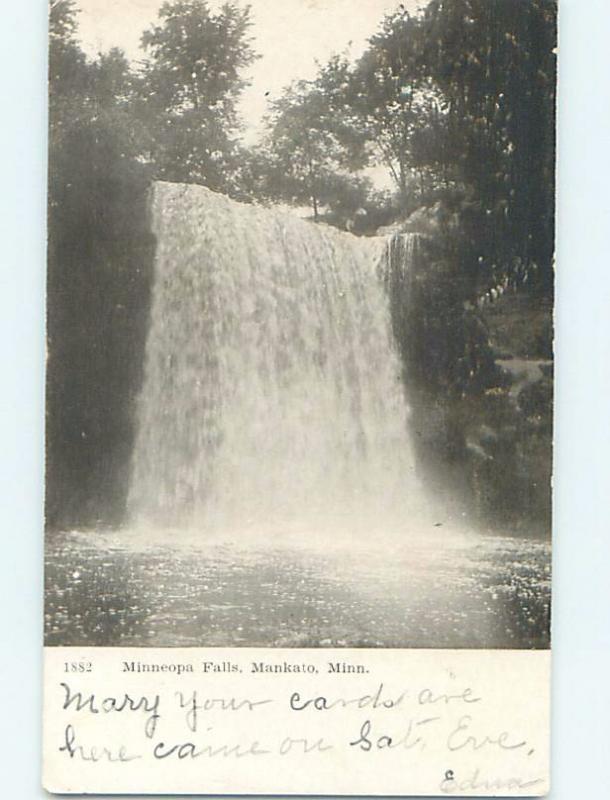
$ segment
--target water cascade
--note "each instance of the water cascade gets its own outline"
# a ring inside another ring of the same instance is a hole
[[[388,297],[382,279],[391,255],[387,240],[360,238],[302,220],[293,214],[238,203],[201,187],[157,182],[151,194],[151,214],[157,249],[150,325],[146,349],[145,375],[137,410],[137,432],[128,502],[132,521],[237,536],[295,531],[307,537],[323,531],[370,534],[373,530],[416,527],[423,514],[424,495],[415,474],[400,361],[392,337]]]

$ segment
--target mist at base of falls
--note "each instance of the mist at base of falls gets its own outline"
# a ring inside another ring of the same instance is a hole
[[[129,516],[132,525],[196,532],[205,537],[267,539],[304,537],[324,548],[331,538],[347,536],[352,542],[429,528],[437,521],[415,470],[400,361],[392,337],[388,299],[381,278],[389,252],[386,240],[359,238],[274,210],[239,204],[202,187],[157,183],[151,199],[151,216],[157,247],[150,326],[146,350],[145,375],[137,412],[137,434],[128,499]]]
[[[219,544],[214,537],[128,530],[54,534],[47,542],[45,575],[46,587],[45,643],[50,646],[215,647],[251,646],[293,647],[545,648],[549,646],[550,552],[549,543],[486,535],[455,536],[437,531],[429,536],[398,541],[391,548],[373,537],[349,547],[330,541],[325,549],[268,540],[259,548],[253,540]]]

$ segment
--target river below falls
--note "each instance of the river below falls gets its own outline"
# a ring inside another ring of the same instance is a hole
[[[387,549],[374,544],[319,549],[271,544],[244,546],[230,542],[203,544],[195,538],[142,536],[121,531],[52,533],[47,536],[45,633],[47,645],[80,646],[176,646],[387,647],[458,648],[541,648],[549,645],[550,573],[550,545],[539,540],[485,535],[445,535],[437,533]]]

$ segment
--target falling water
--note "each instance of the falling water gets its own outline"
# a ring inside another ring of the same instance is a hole
[[[151,197],[152,226],[158,242],[144,381],[138,406],[138,427],[129,495],[129,510],[134,521],[239,535],[294,530],[308,535],[328,529],[349,533],[413,526],[422,514],[424,495],[415,475],[400,363],[392,338],[388,300],[380,277],[390,255],[386,240],[358,238],[281,211],[240,204],[200,187],[157,183]]]

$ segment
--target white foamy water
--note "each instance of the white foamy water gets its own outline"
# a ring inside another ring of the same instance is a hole
[[[415,473],[400,364],[392,338],[388,300],[380,278],[388,250],[386,240],[360,238],[277,211],[237,203],[201,187],[157,183],[152,194],[152,227],[158,240],[151,317],[146,350],[145,376],[138,407],[138,426],[128,503],[131,521],[148,525],[168,525],[224,534],[324,536],[331,532],[355,537],[419,527],[426,517],[424,493]],[[409,245],[407,241],[404,269],[408,270]]]

